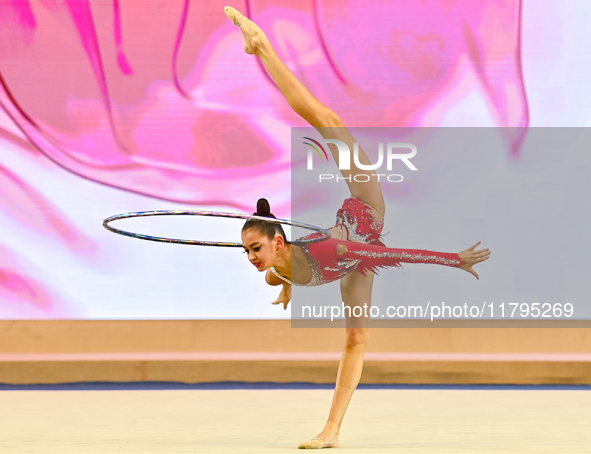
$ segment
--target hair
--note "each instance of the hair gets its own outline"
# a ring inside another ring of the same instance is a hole
[[[255,229],[271,240],[278,234],[282,236],[286,244],[290,244],[280,223],[268,222],[261,220],[255,220],[251,219],[246,222],[242,228],[242,232],[251,229]],[[264,217],[277,218],[271,213],[269,201],[264,198],[260,198],[257,202],[257,211],[252,215]]]

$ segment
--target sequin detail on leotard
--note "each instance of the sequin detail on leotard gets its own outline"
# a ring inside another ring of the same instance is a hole
[[[383,227],[383,222],[377,220],[372,214],[372,208],[357,198],[345,200],[342,208],[338,211],[336,227],[347,229],[348,240],[341,240],[337,238],[331,238],[322,242],[304,245],[300,246],[310,267],[312,276],[309,282],[305,284],[293,284],[301,286],[316,286],[332,282],[341,278],[352,271],[357,270],[365,274],[368,270],[377,273],[377,267],[401,267],[400,262],[417,263],[429,263],[457,267],[461,266],[461,261],[457,253],[442,253],[424,250],[387,248],[381,240],[381,231]],[[303,238],[316,238],[322,236],[319,232]]]
[[[461,264],[461,260],[439,256],[440,255],[428,255],[428,251],[423,251],[426,253],[393,252],[389,251],[383,252],[366,251],[360,250],[362,251],[352,251],[351,253],[359,256],[375,258],[390,258],[395,259],[409,263],[427,263],[440,264],[450,266],[458,266]]]
[[[356,198],[350,198],[345,200],[342,207],[338,211],[336,217],[336,223],[335,227],[343,226],[347,229],[348,235],[348,240],[361,243],[374,244],[374,243],[383,244],[380,239],[384,223],[380,220],[376,219],[377,213],[373,214],[375,210],[367,204]]]
[[[336,215],[336,224],[327,231],[336,228],[345,228],[347,232],[347,238],[351,241],[368,244],[375,244],[385,246],[381,239],[381,233],[383,226],[383,221],[378,220],[374,215],[375,210],[370,206],[362,201],[358,198],[349,198],[344,201],[342,206],[338,211]],[[312,277],[308,283],[304,284],[295,284],[302,286],[316,286],[335,281],[352,271],[362,260],[352,259],[341,260],[330,264],[332,266],[323,265],[311,254],[308,247],[302,244],[301,248],[311,269]],[[319,233],[314,233],[303,238],[317,238],[323,235]]]

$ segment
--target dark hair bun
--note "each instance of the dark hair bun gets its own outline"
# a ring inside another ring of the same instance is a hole
[[[275,216],[271,213],[270,206],[268,200],[264,198],[260,198],[257,202],[257,211],[253,214],[257,216],[267,217],[271,217],[275,218]]]

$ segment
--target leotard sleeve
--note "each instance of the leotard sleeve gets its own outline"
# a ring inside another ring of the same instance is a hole
[[[377,274],[377,267],[401,267],[401,263],[422,263],[442,265],[459,268],[462,262],[458,254],[416,249],[404,249],[390,248],[380,245],[341,240],[331,238],[321,242],[309,244],[302,248],[312,271],[313,276],[310,282],[302,285],[310,286],[319,285],[339,279],[353,270],[357,270],[365,274],[369,270]]]
[[[401,263],[422,263],[442,265],[459,268],[462,262],[458,254],[416,249],[405,249],[389,248],[381,245],[339,240],[331,238],[327,240],[309,245],[308,249],[325,281],[329,281],[340,277],[355,269],[365,274],[368,269],[377,274],[377,267],[401,267]]]
[[[348,251],[341,255],[347,258],[357,258],[362,260],[373,266],[398,266],[399,263],[423,263],[436,264],[454,267],[460,267],[462,262],[458,254],[454,253],[437,252],[428,250],[414,249],[402,249],[382,247],[377,245],[359,244],[352,242],[347,242],[340,247],[343,252],[345,247]],[[339,247],[337,244],[337,255]]]

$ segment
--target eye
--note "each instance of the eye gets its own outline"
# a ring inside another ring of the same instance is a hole
[[[248,251],[249,250],[245,249],[244,248],[243,253],[247,253]]]
[[[261,247],[260,246],[258,247],[253,248],[254,251],[257,252],[259,251]]]

